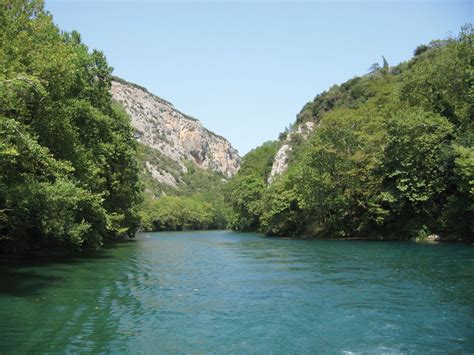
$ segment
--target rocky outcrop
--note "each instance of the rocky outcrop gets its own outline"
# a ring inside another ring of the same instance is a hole
[[[432,234],[427,236],[425,235],[419,236],[415,238],[415,242],[422,244],[438,244],[442,241],[440,236],[436,234]]]
[[[289,155],[292,150],[291,142],[293,141],[298,134],[304,139],[306,139],[314,129],[315,125],[314,122],[308,121],[297,126],[297,128],[288,133],[286,139],[277,152],[275,156],[271,171],[267,181],[270,185],[275,179],[275,178],[288,169],[288,161]]]
[[[135,131],[135,138],[141,143],[159,151],[163,155],[178,163],[184,172],[186,171],[185,160],[190,161],[202,168],[212,170],[220,173],[226,178],[233,177],[240,165],[240,157],[236,149],[224,138],[206,129],[201,122],[179,111],[170,103],[150,93],[144,88],[115,77],[112,83],[111,91],[114,100],[120,103],[129,115]],[[175,186],[177,182],[173,176],[147,161],[146,168],[156,180],[171,186]]]
[[[268,183],[271,184],[274,180],[274,179],[288,168],[288,159],[289,153],[292,149],[290,145],[286,143],[280,147],[275,156],[274,160],[270,174],[268,178]]]
[[[145,166],[147,171],[151,174],[152,178],[156,180],[161,183],[174,187],[177,187],[178,183],[178,182],[173,175],[166,171],[164,171],[158,168],[154,165],[148,161],[145,161]]]

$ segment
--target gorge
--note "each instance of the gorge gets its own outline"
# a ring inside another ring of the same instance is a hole
[[[103,51],[88,48],[78,31],[61,31],[41,0],[0,0],[0,334],[0,353],[271,353],[322,354],[474,353],[474,101],[473,92],[474,30],[466,24],[457,35],[417,46],[411,58],[391,66],[385,57],[357,77],[338,76],[340,83],[319,91],[309,75],[320,57],[354,60],[357,44],[347,40],[360,24],[370,29],[370,39],[364,36],[364,60],[369,60],[368,49],[393,49],[385,34],[390,26],[368,26],[398,7],[391,2],[378,17],[364,11],[343,19],[341,12],[350,2],[338,4],[334,18],[323,18],[310,4],[294,3],[298,16],[288,4],[251,5],[243,14],[239,3],[131,3],[67,2],[62,13],[80,17],[72,8],[84,6],[90,43],[104,35],[107,44],[118,51],[109,57],[120,73],[153,75],[169,87],[177,83],[179,96],[191,91],[187,75],[203,74],[199,87],[213,92],[212,106],[227,95],[232,99],[221,105],[223,122],[238,105],[265,106],[264,115],[271,116],[280,89],[288,96],[301,86],[316,96],[305,104],[285,131],[241,157],[231,143],[150,90],[117,76]],[[423,12],[416,21],[420,30],[429,23],[429,14]],[[244,63],[249,71],[239,71],[233,53]],[[251,86],[263,83],[267,86],[255,96]],[[417,6],[403,4],[403,12],[407,17]],[[377,28],[385,37],[377,43],[373,28]],[[244,129],[252,133],[257,123],[255,119]],[[321,32],[312,32],[319,23],[326,24]],[[166,49],[157,55],[149,55],[162,45]],[[410,21],[399,18],[395,22],[408,26]],[[319,50],[327,41],[332,51]],[[226,67],[225,75],[211,76]],[[154,73],[145,71],[147,60]],[[271,97],[270,105],[258,98]],[[178,76],[168,76],[165,67]],[[342,35],[332,28],[343,27]],[[450,18],[445,10],[440,18]]]

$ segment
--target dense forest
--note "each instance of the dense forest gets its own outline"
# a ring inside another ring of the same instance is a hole
[[[245,156],[240,170],[227,187],[226,200],[232,205],[231,224],[236,231],[259,231],[270,235],[329,238],[402,239],[423,238],[434,233],[446,240],[474,240],[474,148],[473,31],[471,26],[465,26],[456,38],[435,41],[415,48],[413,59],[392,67],[383,57],[383,65],[373,64],[368,75],[353,78],[322,93],[302,108],[292,129],[281,134],[278,141],[266,143],[250,152]],[[276,152],[284,144],[289,144],[288,169],[269,184],[269,176]],[[315,128],[308,137],[301,136],[295,129],[306,122],[312,122]]]
[[[169,231],[192,230],[224,229],[228,227],[229,206],[224,202],[224,190],[226,182],[221,173],[203,169],[188,161],[184,162],[188,171],[184,173],[178,164],[170,159],[166,159],[160,152],[151,148],[140,144],[139,149],[140,177],[144,187],[144,198],[140,207],[141,231]],[[153,161],[155,165],[163,168],[174,176],[179,183],[176,187],[160,183],[154,179],[144,165],[146,161]]]
[[[109,91],[112,68],[108,65],[104,54],[99,51],[89,51],[77,32],[63,33],[53,24],[51,15],[44,10],[43,1],[0,1],[0,247],[5,253],[55,244],[77,247],[97,247],[104,239],[126,234],[133,236],[139,227],[138,205],[141,199],[136,153],[137,145],[133,137],[129,119],[119,106],[113,103]]]

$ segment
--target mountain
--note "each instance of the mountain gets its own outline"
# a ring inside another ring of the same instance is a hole
[[[151,93],[145,88],[117,77],[113,77],[111,90],[113,99],[123,107],[130,117],[135,133],[135,137],[140,144],[140,158],[145,174],[145,184],[147,189],[157,194],[181,187],[185,184],[185,176],[189,171],[190,167],[199,169],[219,175],[224,179],[231,178],[240,167],[240,157],[237,150],[225,138],[214,133],[204,127],[200,121],[179,111],[169,102]],[[149,185],[155,185],[154,189]]]

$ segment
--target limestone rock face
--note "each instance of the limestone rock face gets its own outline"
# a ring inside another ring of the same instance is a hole
[[[296,135],[301,135],[305,140],[314,129],[315,125],[314,122],[307,122],[301,124],[294,130],[288,133],[286,140],[281,146],[277,152],[275,156],[271,171],[267,181],[269,185],[274,181],[276,177],[288,169],[288,158],[290,153],[292,149],[291,144],[292,139],[294,139]]]
[[[147,170],[151,175],[154,179],[167,185],[174,187],[176,187],[178,183],[173,175],[165,171],[163,171],[159,169],[151,163],[149,161],[145,161],[145,165]]]
[[[222,173],[225,178],[229,178],[233,176],[240,166],[240,157],[236,149],[224,138],[206,129],[201,122],[180,112],[170,103],[150,93],[144,88],[117,78],[113,80],[111,90],[113,99],[122,105],[131,118],[131,123],[135,130],[135,138],[141,143],[159,151],[160,153],[178,163],[186,173],[186,167],[183,161],[188,160],[200,167]],[[147,162],[147,170],[159,181],[168,185],[175,186],[177,181],[166,172]]]
[[[270,174],[268,178],[268,183],[271,184],[275,178],[283,172],[288,168],[288,157],[289,153],[291,150],[291,146],[288,144],[283,144],[279,149],[276,154],[274,160]]]

